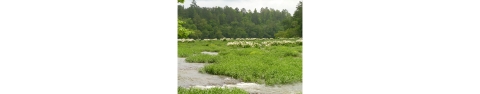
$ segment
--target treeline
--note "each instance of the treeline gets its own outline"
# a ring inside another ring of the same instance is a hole
[[[302,37],[302,16],[301,18],[302,10],[302,1],[297,5],[297,9],[293,15],[293,17],[286,9],[280,10],[275,9],[266,7],[261,9],[247,10],[244,8],[235,8],[227,6],[223,7],[201,7],[197,5],[195,0],[193,0],[192,4],[187,8],[182,5],[178,5],[178,17],[182,24],[178,23],[184,28],[192,32],[187,34],[184,38],[202,39],[223,38],[263,38],[286,37]]]

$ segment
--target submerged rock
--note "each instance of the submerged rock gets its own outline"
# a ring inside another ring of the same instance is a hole
[[[200,52],[203,54],[216,55],[218,55],[218,52]]]

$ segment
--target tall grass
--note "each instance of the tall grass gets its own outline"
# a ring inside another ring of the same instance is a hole
[[[187,43],[179,42],[178,45],[178,57],[188,57],[193,55],[194,54],[199,54],[203,51],[215,52],[219,52],[224,50],[228,50],[224,47],[226,47],[225,42],[221,41],[198,41],[196,42],[191,42]]]
[[[187,62],[203,62],[214,63],[205,66],[201,71],[211,74],[218,75],[222,75],[229,76],[234,78],[239,79],[245,82],[250,82],[263,83],[268,85],[289,84],[303,81],[302,80],[302,45],[294,44],[296,45],[276,45],[259,47],[251,48],[247,48],[235,46],[227,46],[227,43],[232,41],[198,41],[191,43],[179,43],[179,56],[183,56],[187,57]],[[203,55],[201,53],[201,51],[212,51],[219,52],[219,56]],[[264,42],[261,40],[252,40],[255,42]]]
[[[302,59],[300,53],[290,48],[286,49],[274,48],[270,50],[263,49],[265,50],[250,48],[242,49],[232,50],[221,54],[218,58],[218,63],[213,64],[205,66],[202,70],[208,73],[216,75],[223,75],[228,76],[248,82],[264,83],[268,85],[283,84],[288,84],[302,81]]]

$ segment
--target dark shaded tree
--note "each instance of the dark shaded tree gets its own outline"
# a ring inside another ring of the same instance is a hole
[[[302,25],[303,21],[302,16],[302,9],[303,4],[301,0],[297,5],[296,10],[293,15],[293,17],[288,17],[284,20],[281,22],[283,27],[284,27],[284,30],[279,32],[273,35],[275,35],[275,37],[291,38],[289,37],[302,37],[303,32],[302,27],[303,27]],[[283,10],[282,13],[285,14],[286,14],[285,11],[287,10]]]
[[[218,38],[272,38],[280,35],[285,36],[294,36],[289,34],[296,34],[297,37],[301,32],[297,31],[302,28],[294,28],[302,25],[297,21],[301,19],[301,14],[295,13],[297,16],[292,17],[292,16],[286,9],[280,10],[276,10],[272,8],[264,7],[258,9],[254,9],[253,11],[242,8],[235,7],[235,8],[227,6],[222,7],[218,6],[214,7],[201,7],[193,0],[190,7],[186,8],[182,5],[178,5],[178,18],[183,22],[182,25],[184,28],[193,31],[186,37],[195,39]],[[285,32],[285,35],[282,35],[284,33],[279,33],[279,31]],[[301,8],[299,11],[297,6],[297,11],[301,12]],[[290,32],[296,32],[294,33],[288,33]],[[292,23],[297,23],[293,25]]]

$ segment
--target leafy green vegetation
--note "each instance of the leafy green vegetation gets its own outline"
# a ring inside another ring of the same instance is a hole
[[[187,62],[204,63],[215,63],[217,59],[217,56],[204,54],[197,54],[192,56],[191,56],[186,59]]]
[[[281,22],[284,28],[284,31],[280,31],[274,35],[276,36],[274,37],[285,37],[283,38],[292,37],[302,37],[302,23],[303,19],[302,18],[303,2],[300,1],[297,6],[296,8],[297,8],[292,18],[286,19]]]
[[[236,88],[220,88],[218,87],[206,89],[194,88],[188,88],[178,87],[178,94],[250,94],[244,90]]]
[[[178,57],[185,57],[187,62],[206,63],[212,63],[205,66],[200,72],[218,75],[224,75],[247,82],[263,83],[268,85],[287,84],[302,82],[302,11],[302,1],[298,2],[297,9],[293,15],[285,9],[281,10],[265,7],[258,9],[250,10],[235,8],[227,6],[223,7],[201,7],[197,5],[195,0],[193,0],[189,8],[187,8],[182,5],[178,5]],[[186,88],[178,87],[178,94],[249,94],[245,91],[237,88],[212,88],[208,89],[190,88]],[[218,52],[218,55],[211,55],[201,54],[205,51],[210,52]],[[178,3],[183,3],[185,0],[178,0]]]
[[[186,53],[179,53],[180,57],[185,55],[187,62],[207,63],[214,63],[205,66],[203,69],[199,70],[200,71],[216,75],[223,75],[239,79],[245,82],[250,82],[263,83],[268,85],[289,84],[303,81],[302,80],[302,47],[301,43],[255,47],[247,47],[247,48],[236,46],[227,46],[227,43],[238,41],[236,40],[230,40],[226,41],[220,40],[212,40],[208,41],[182,42],[178,42],[179,48],[179,52],[183,51]],[[280,39],[271,39],[267,40],[247,40],[250,42],[255,42],[260,43],[268,41],[284,41]],[[215,51],[219,53],[217,56],[204,54],[201,54],[202,51]],[[291,39],[288,41],[294,41],[299,39]],[[190,53],[185,52],[190,51]]]
[[[178,27],[177,28],[178,38],[187,38],[191,33],[192,35],[193,31],[182,26],[184,23],[185,25],[185,22],[179,19],[178,20],[178,25],[177,23]],[[184,0],[179,0],[176,2],[180,3],[184,3]]]
[[[180,34],[179,38],[184,38],[183,35],[187,35],[188,38],[199,39],[225,38],[272,38],[281,37],[285,38],[296,37],[302,37],[302,3],[300,0],[294,13],[290,13],[285,9],[280,10],[267,7],[263,7],[259,9],[248,10],[244,8],[239,8],[226,6],[208,7],[204,7],[197,5],[196,1],[194,0],[190,5],[178,5],[178,18],[183,22],[182,26],[186,29],[191,30],[192,33],[178,33]]]
[[[179,19],[178,20],[178,28],[177,32],[178,30],[177,34],[178,32],[178,37],[181,38],[187,38],[191,33],[192,35],[193,31],[182,26],[185,22]]]

